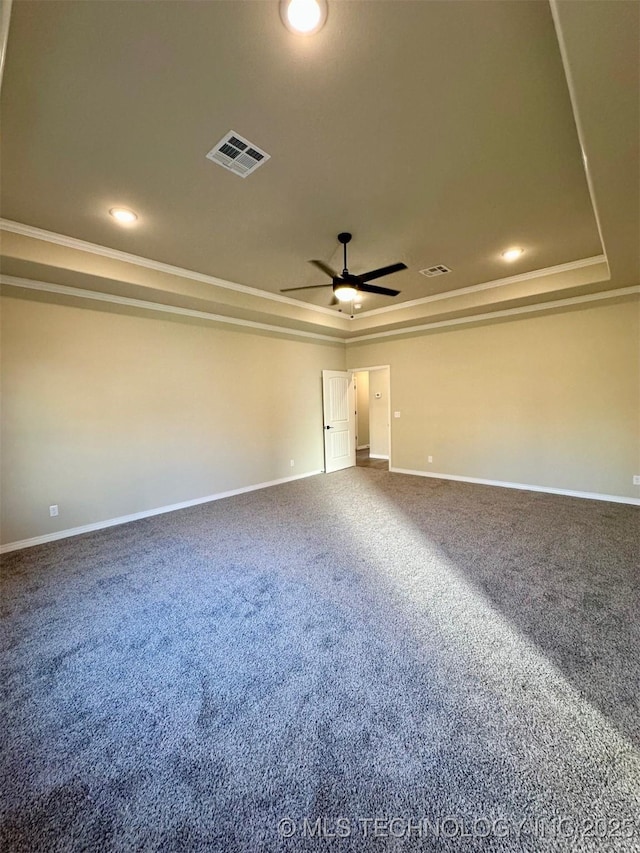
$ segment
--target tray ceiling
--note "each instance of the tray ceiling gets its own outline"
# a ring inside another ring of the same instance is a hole
[[[220,308],[225,298],[207,289],[206,277],[247,288],[245,311],[256,319],[278,314],[281,322],[320,324],[341,330],[402,326],[432,312],[449,292],[465,297],[480,285],[552,268],[547,286],[536,276],[539,299],[639,283],[633,251],[611,283],[583,150],[590,156],[588,132],[601,91],[580,97],[587,88],[582,59],[595,35],[584,36],[575,10],[542,2],[330,2],[328,22],[316,36],[299,39],[281,25],[277,2],[16,2],[13,6],[2,95],[2,216],[8,220],[202,275],[202,299]],[[350,328],[344,316],[314,309],[328,306],[331,288],[289,294],[290,300],[259,299],[283,288],[323,283],[323,275],[307,262],[315,257],[341,270],[341,253],[335,235],[350,230],[349,267],[355,273],[401,260],[410,268],[379,282],[402,291],[396,299],[368,295]],[[617,13],[601,11],[599,61],[617,65],[619,118],[633,126],[638,52],[631,41],[638,16],[636,4],[572,4],[620,7]],[[269,160],[245,180],[206,159],[207,152],[231,129],[271,155]],[[66,268],[27,248],[5,239],[4,273],[46,280]],[[95,273],[95,287],[106,289],[136,284],[123,267]],[[134,209],[139,218],[134,227],[119,228],[107,214],[116,204]],[[526,250],[519,260],[508,265],[499,254],[513,244]],[[637,143],[627,145],[627,182],[637,167]],[[607,158],[607,129],[593,145],[594,160]],[[428,279],[419,271],[443,263],[452,272]],[[531,298],[532,293],[493,287],[507,298]],[[556,287],[558,266],[574,275]],[[70,262],[69,270],[91,276],[91,269]],[[628,196],[626,222],[637,212]]]

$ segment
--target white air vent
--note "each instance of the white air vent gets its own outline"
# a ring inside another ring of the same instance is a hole
[[[271,158],[267,153],[235,132],[230,130],[214,147],[206,156],[209,159],[230,171],[244,178],[253,172]]]
[[[419,271],[420,273],[427,277],[431,277],[443,275],[451,272],[451,269],[443,265],[436,265]]]

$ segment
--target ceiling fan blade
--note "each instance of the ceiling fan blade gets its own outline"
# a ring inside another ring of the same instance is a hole
[[[396,296],[400,294],[400,291],[367,284],[363,283],[358,285],[357,289],[362,292],[371,293],[381,295],[392,296]]]
[[[306,286],[290,288],[285,289],[281,289],[280,292],[287,292],[300,290],[313,289],[324,287],[332,286],[331,282],[326,284],[311,286]]]
[[[365,282],[403,270],[407,268],[406,264],[400,262],[359,275],[358,276],[361,282]]]
[[[321,260],[314,259],[309,261],[321,270],[332,279],[339,277],[339,274]]]

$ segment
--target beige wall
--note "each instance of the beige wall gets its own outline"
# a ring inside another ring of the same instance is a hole
[[[321,369],[345,369],[344,347],[172,319],[159,319],[157,315],[120,312],[112,306],[101,311],[84,304],[64,305],[10,296],[3,298],[2,419],[2,543],[9,543],[323,468]],[[59,504],[59,518],[49,518],[48,506]]]
[[[345,347],[251,332],[105,306],[103,311],[84,303],[58,304],[60,298],[9,296],[2,299],[2,543],[10,543],[323,468],[321,369],[345,369]],[[609,304],[473,327],[459,327],[413,337],[347,347],[348,366],[391,364],[391,409],[401,411],[401,419],[392,419],[392,465],[397,468],[637,498],[640,488],[632,485],[632,476],[640,473],[640,304]],[[48,505],[59,504],[60,517],[49,519]],[[370,373],[370,386],[374,393],[377,372]]]
[[[368,447],[369,443],[369,373],[365,371],[355,373],[356,391],[356,408],[357,416],[356,423],[357,445],[358,448]]]
[[[389,453],[389,368],[369,371],[370,409],[370,454],[376,457],[389,458]]]
[[[640,487],[632,486],[632,476],[640,473],[640,364],[639,329],[640,307],[638,301],[585,307],[554,315],[536,316],[473,327],[458,327],[416,336],[347,346],[347,364],[360,367],[388,363],[391,367],[391,408],[401,412],[400,419],[392,419],[392,466],[398,468],[586,492],[640,498]]]

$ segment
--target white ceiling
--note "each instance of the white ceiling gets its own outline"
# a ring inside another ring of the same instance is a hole
[[[3,273],[10,277],[152,301],[341,336],[411,326],[419,322],[555,301],[640,284],[638,194],[639,4],[592,2],[420,2],[329,0],[328,24],[315,37],[297,38],[281,25],[277,2],[85,2],[14,0],[2,93],[2,159]],[[324,283],[324,275],[307,262],[314,257],[342,269],[338,231],[352,231],[348,266],[355,273],[402,260],[410,268],[375,283],[402,290],[398,298],[367,296],[354,321],[327,309],[331,288],[298,292],[273,300],[282,288]],[[266,150],[272,158],[247,179],[239,178],[207,160],[206,153],[231,128]],[[119,228],[106,213],[120,203],[140,214],[135,228]],[[526,249],[522,259],[507,265],[499,253],[513,244]],[[429,280],[418,270],[445,263],[453,273]],[[193,277],[159,264],[196,272]]]

